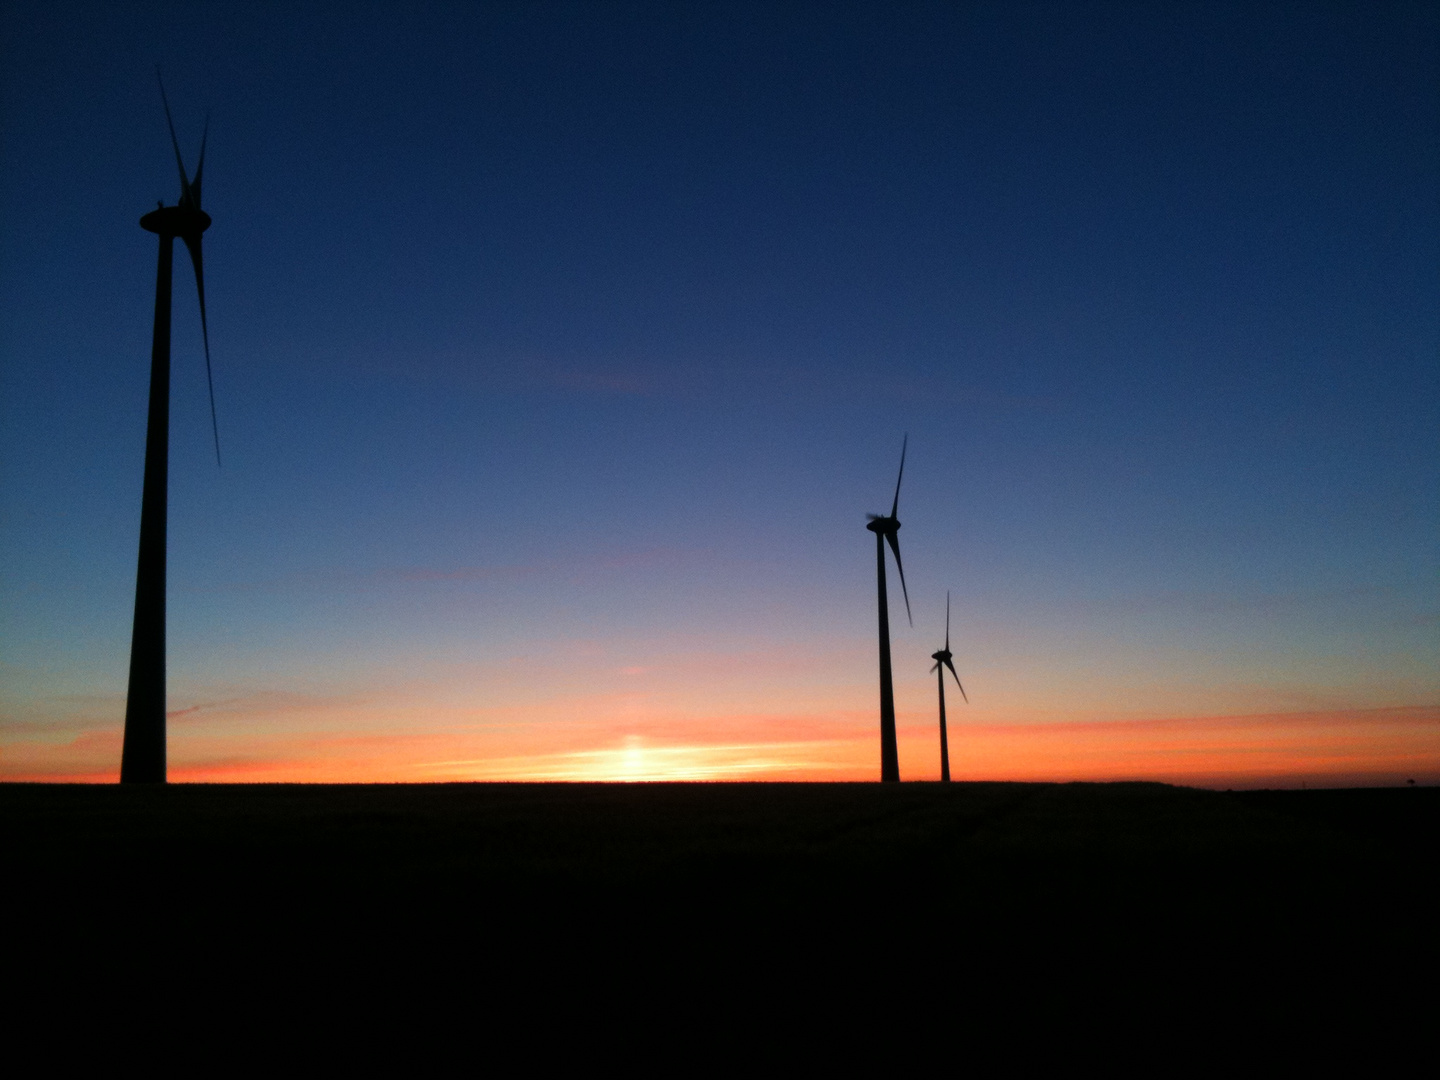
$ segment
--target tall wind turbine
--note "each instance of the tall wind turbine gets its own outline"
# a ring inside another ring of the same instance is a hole
[[[933,653],[932,657],[936,662],[930,671],[939,675],[939,710],[941,761],[941,780],[948,783],[951,779],[949,766],[945,700],[945,687],[943,676],[945,667],[950,670],[967,705],[968,701],[953,664],[952,654],[950,650],[950,595],[947,590],[946,629],[945,645],[941,650]]]
[[[197,282],[217,464],[220,458],[208,345],[201,239],[212,220],[201,208],[201,188],[208,120],[193,178],[187,178],[162,81],[160,89],[180,177],[181,193],[177,206],[160,206],[140,219],[141,227],[159,236],[159,244],[140,537],[126,716],[121,769],[121,783],[164,783],[166,779],[166,568],[170,371],[171,289],[174,238],[182,238],[189,252]]]
[[[892,510],[888,516],[869,514],[867,528],[876,534],[879,630],[881,750],[881,782],[899,782],[899,776],[891,662],[885,556],[884,551],[887,541],[892,549],[902,586],[908,617],[913,627],[898,543],[897,533],[901,523],[898,519],[898,498],[908,442],[908,433],[902,445],[902,454]]]

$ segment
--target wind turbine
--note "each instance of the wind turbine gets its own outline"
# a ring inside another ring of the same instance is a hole
[[[201,208],[201,188],[208,120],[193,178],[187,178],[162,81],[160,89],[180,177],[181,193],[177,206],[166,207],[163,203],[140,219],[141,227],[159,236],[159,244],[140,537],[121,776],[121,783],[164,783],[166,779],[166,568],[170,372],[171,289],[174,238],[182,238],[189,252],[197,282],[217,464],[220,458],[208,344],[201,237],[212,221]]]
[[[941,782],[949,782],[951,778],[949,767],[945,701],[945,685],[943,679],[944,668],[950,670],[967,705],[968,701],[953,664],[952,655],[949,645],[950,613],[950,595],[947,590],[947,609],[945,645],[942,650],[933,653],[932,657],[936,662],[930,671],[939,675],[939,703],[941,766]]]
[[[890,646],[885,556],[884,549],[887,541],[893,552],[901,582],[908,617],[913,627],[898,543],[897,533],[901,523],[898,519],[898,498],[908,442],[908,433],[903,443],[899,474],[891,511],[888,516],[869,514],[867,528],[876,534],[879,629],[881,752],[881,782],[899,782],[899,777]]]

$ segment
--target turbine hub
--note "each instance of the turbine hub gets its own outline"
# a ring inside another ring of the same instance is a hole
[[[175,236],[197,236],[210,227],[212,220],[208,214],[200,210],[182,206],[161,207],[143,216],[140,221],[142,228],[153,233]]]
[[[897,518],[892,517],[874,516],[867,524],[867,529],[880,535],[893,534],[900,528],[900,523]]]
[[[932,659],[938,662],[945,662],[953,658],[953,655],[950,651],[942,650],[932,654]]]

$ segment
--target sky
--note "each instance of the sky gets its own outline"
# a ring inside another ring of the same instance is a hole
[[[1157,780],[1220,787],[1440,783],[1440,15],[1432,4],[766,3],[70,4],[4,2],[0,22],[0,780],[118,779],[140,507],[156,250],[137,218],[180,190],[154,73],[160,64],[189,168],[207,118],[205,285],[223,468],[215,465],[193,277],[176,260],[169,509],[169,761],[172,780],[878,779],[875,542],[864,514],[887,511],[907,434],[900,537],[914,626],[889,571],[901,777],[939,778],[936,684],[929,670],[952,598],[951,648],[970,703],[947,698],[956,779]]]

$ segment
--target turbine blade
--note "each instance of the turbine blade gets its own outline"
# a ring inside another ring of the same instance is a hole
[[[944,663],[951,672],[962,695],[962,697],[968,706],[968,698],[959,679],[953,664],[950,660],[946,660]]]
[[[947,589],[947,610],[946,629],[945,644],[944,648],[947,653],[950,651],[950,593]]]
[[[906,433],[902,446],[902,455],[896,489],[890,517],[896,518],[898,510],[898,497],[903,476],[903,470],[905,461],[906,451],[908,447],[908,433]]]
[[[196,279],[202,327],[211,413],[212,413],[212,429],[217,460],[217,467],[221,467],[221,459],[218,438],[218,422],[216,417],[215,398],[213,388],[213,378],[208,343],[208,329],[203,274],[203,259],[201,241],[201,237],[198,233],[192,236],[188,235],[183,238],[191,257]]]
[[[208,131],[209,115],[207,114],[203,131],[198,163],[196,171],[190,185],[194,206],[197,210],[201,208],[201,188],[206,146],[208,138]]]
[[[175,155],[181,183],[181,202],[188,202],[190,195],[190,186],[179,147],[167,98],[160,73],[160,69],[157,64],[156,72],[170,134]]]
[[[939,662],[936,662],[930,670],[930,673],[934,673],[938,670],[940,666]]]
[[[902,595],[904,595],[907,612],[907,618],[913,628],[913,619],[908,601],[908,591],[906,587],[897,536],[894,532],[886,532],[885,536],[893,552],[902,585]]]

